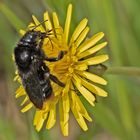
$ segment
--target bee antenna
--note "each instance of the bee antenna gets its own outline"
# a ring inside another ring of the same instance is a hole
[[[32,31],[38,27],[40,26],[47,21],[49,20],[45,20],[41,22],[39,22],[41,23],[35,26],[34,27],[33,29],[32,27]]]

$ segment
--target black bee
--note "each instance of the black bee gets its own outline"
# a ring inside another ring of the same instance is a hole
[[[61,50],[57,57],[52,57],[50,58],[46,56],[41,48],[43,44],[44,39],[48,37],[50,32],[49,30],[46,34],[46,32],[36,31],[34,30],[36,27],[31,30],[27,31],[24,36],[20,39],[17,45],[14,50],[15,61],[18,69],[19,76],[21,77],[22,81],[22,83],[29,97],[32,102],[37,108],[42,109],[43,105],[43,103],[52,93],[52,89],[50,81],[51,80],[56,83],[60,86],[64,87],[64,84],[60,81],[54,75],[50,74],[50,70],[49,69],[44,62],[44,60],[51,61],[49,62],[54,62],[59,60],[63,58],[64,54],[63,50],[62,52]]]

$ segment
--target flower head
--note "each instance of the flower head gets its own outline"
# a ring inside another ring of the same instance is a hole
[[[69,114],[71,110],[73,114],[81,128],[86,131],[88,128],[86,124],[85,119],[92,122],[92,120],[82,102],[81,102],[79,94],[81,94],[93,107],[96,99],[95,95],[103,96],[103,97],[107,96],[107,92],[96,85],[98,84],[105,85],[108,83],[104,79],[92,73],[88,72],[88,66],[100,64],[108,59],[108,55],[105,54],[101,55],[95,55],[98,51],[107,45],[107,41],[99,44],[96,43],[103,38],[104,34],[101,32],[96,34],[90,38],[86,39],[89,29],[87,25],[88,20],[85,18],[79,23],[70,39],[69,35],[70,27],[72,11],[72,7],[71,3],[68,7],[66,20],[64,30],[59,23],[57,14],[53,11],[52,18],[53,21],[51,21],[47,11],[44,14],[44,20],[48,20],[45,23],[45,29],[42,25],[37,27],[36,30],[43,32],[51,31],[49,37],[45,39],[42,48],[47,56],[57,56],[60,51],[62,50],[67,52],[61,61],[53,62],[49,62],[45,61],[45,63],[49,68],[51,73],[57,77],[61,81],[65,84],[65,87],[61,87],[55,83],[51,81],[52,89],[53,87],[53,92],[52,96],[45,101],[42,110],[36,109],[33,125],[34,124],[38,132],[41,128],[46,120],[46,128],[49,129],[53,127],[56,121],[56,105],[59,105],[60,124],[63,135],[68,136]],[[29,100],[28,96],[25,91],[20,79],[20,78],[17,72],[15,79],[20,83],[20,87],[16,90],[16,98],[23,96],[26,97],[21,104],[23,106],[22,112],[25,112],[34,107],[33,103]],[[38,20],[33,16],[34,23],[30,23],[29,27],[34,26],[40,24]],[[20,32],[22,35],[26,32],[22,30]]]

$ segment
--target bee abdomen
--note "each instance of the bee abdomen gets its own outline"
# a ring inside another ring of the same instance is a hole
[[[42,89],[43,95],[44,100],[48,98],[52,93],[52,88],[50,82],[51,81],[47,81],[44,85],[43,83]]]

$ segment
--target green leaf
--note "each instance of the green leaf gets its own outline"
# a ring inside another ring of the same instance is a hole
[[[14,13],[4,4],[0,4],[0,9],[2,12],[6,17],[13,27],[18,31],[20,30],[18,29],[25,28],[25,24],[17,17],[15,13]]]

